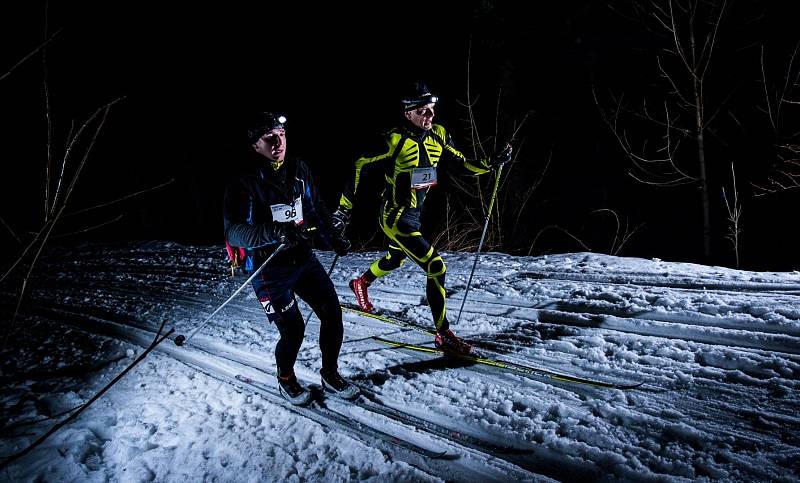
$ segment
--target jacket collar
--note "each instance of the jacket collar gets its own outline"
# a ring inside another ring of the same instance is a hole
[[[276,171],[273,167],[270,161],[266,160],[259,170],[259,177],[274,187],[281,192],[287,195],[291,199],[294,192],[294,181],[297,176],[297,162],[292,158],[286,158],[280,167]]]

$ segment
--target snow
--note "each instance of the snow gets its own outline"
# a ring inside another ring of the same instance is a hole
[[[447,430],[438,435],[349,403],[326,398],[327,408],[365,426],[355,431],[297,411],[267,393],[275,388],[273,348],[278,336],[248,287],[181,348],[166,340],[90,407],[29,453],[0,470],[3,481],[608,481],[800,481],[800,417],[798,411],[800,368],[800,272],[752,272],[695,264],[581,253],[528,257],[483,253],[455,331],[492,357],[567,374],[621,384],[644,382],[641,387],[625,390],[590,386],[443,359],[437,355],[392,348],[373,340],[373,336],[430,346],[431,335],[347,312],[340,370],[382,406]],[[21,451],[88,400],[142,354],[163,322],[177,334],[189,334],[244,282],[245,276],[230,277],[223,248],[153,242],[124,245],[87,244],[51,251],[42,262],[15,323],[17,330],[2,350],[2,456]],[[424,302],[424,272],[409,263],[370,287],[371,301],[385,312],[429,327],[430,311]],[[449,319],[456,321],[475,254],[446,252]],[[360,274],[381,253],[364,251],[339,258],[331,274],[342,302],[354,303],[346,281]],[[318,319],[310,318],[295,372],[306,385],[319,385]],[[370,436],[371,427],[446,456],[435,459]],[[3,313],[9,321],[19,287],[7,283],[2,288]],[[237,373],[262,383],[266,392],[235,382]],[[316,252],[326,268],[334,261],[331,252]],[[464,441],[485,442],[485,448]]]

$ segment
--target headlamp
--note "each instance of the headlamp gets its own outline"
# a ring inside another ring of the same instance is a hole
[[[256,118],[251,128],[249,128],[247,133],[251,143],[257,142],[265,133],[273,130],[274,129],[285,129],[285,124],[287,120],[286,116],[269,112],[261,112]]]
[[[404,107],[404,111],[408,111],[428,104],[434,104],[438,102],[438,97],[434,95],[430,94],[425,94],[419,97],[403,99],[401,101]]]

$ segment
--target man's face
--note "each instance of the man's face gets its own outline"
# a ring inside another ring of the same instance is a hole
[[[434,102],[405,112],[406,118],[416,126],[424,130],[429,130],[432,126],[432,121],[435,115],[434,110],[435,106]]]
[[[285,157],[286,145],[285,129],[274,129],[267,132],[253,144],[254,150],[272,161],[283,161]]]

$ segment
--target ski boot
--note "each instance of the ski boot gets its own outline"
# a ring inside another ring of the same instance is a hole
[[[349,282],[349,286],[355,295],[357,303],[363,312],[370,313],[375,309],[369,300],[367,290],[368,284],[363,275],[357,279],[353,279]]]
[[[290,376],[278,376],[279,393],[293,405],[302,406],[308,404],[311,400],[312,396],[311,392],[299,384],[293,372]]]
[[[350,383],[339,374],[337,370],[329,371],[322,369],[320,372],[322,386],[324,390],[330,392],[340,398],[347,400],[352,400],[358,397],[359,393],[359,389],[354,385]]]
[[[445,353],[462,354],[467,355],[472,353],[472,345],[454,335],[450,329],[449,329],[438,330],[435,336],[434,343],[436,347]]]

